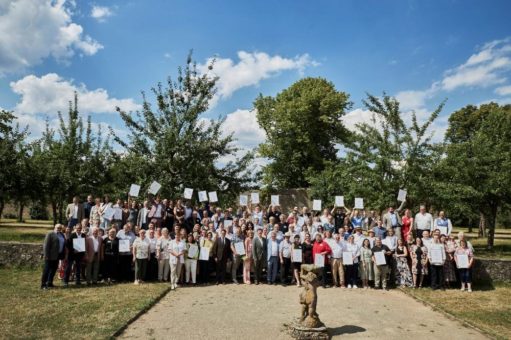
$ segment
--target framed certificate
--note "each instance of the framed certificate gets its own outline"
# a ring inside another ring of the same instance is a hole
[[[248,204],[248,195],[240,195],[240,201],[239,199],[240,205],[241,206],[247,206]]]
[[[119,242],[119,252],[130,252],[130,243],[129,239],[120,239]]]
[[[325,257],[323,255],[317,254],[316,254],[314,258],[314,265],[318,267],[324,267],[325,263]]]
[[[73,239],[73,249],[77,252],[85,252],[85,238],[77,238]]]
[[[342,253],[343,263],[345,265],[353,265],[353,253],[351,252],[344,252]]]
[[[302,261],[302,249],[293,249],[292,254],[292,262],[297,262],[301,263]]]
[[[381,252],[375,252],[374,255],[376,261],[376,265],[381,266],[379,265],[384,265],[388,264],[386,262],[385,256],[383,251],[379,251]]]
[[[129,196],[134,197],[138,197],[140,190],[140,185],[135,184],[131,184],[130,190],[129,192]]]
[[[202,247],[200,250],[199,259],[202,260],[208,261],[209,259],[210,248],[208,247]]]
[[[234,245],[236,252],[239,255],[244,255],[246,254],[244,244],[243,242],[236,242]]]
[[[199,191],[198,193],[199,197],[199,201],[201,202],[205,202],[208,201],[208,196],[206,191]]]
[[[434,263],[441,263],[443,262],[442,251],[444,250],[437,248],[434,248],[430,249],[431,258],[431,262]]]
[[[460,269],[467,269],[469,266],[469,260],[468,255],[464,254],[458,254],[460,255],[456,255],[457,261],[457,267]]]
[[[198,252],[198,246],[194,244],[192,244],[189,246],[188,253],[188,257],[191,258],[195,258]]]
[[[316,211],[321,211],[321,207],[322,203],[321,200],[316,199],[314,200],[313,201],[313,210]]]
[[[448,228],[444,226],[440,226],[436,227],[439,229],[441,235],[448,235],[447,232],[448,232]]]
[[[212,191],[214,192],[210,192],[208,193],[209,199],[209,201],[213,203],[214,202],[218,202],[218,199],[216,191]]]
[[[344,207],[344,196],[335,196],[335,203],[336,207]]]
[[[254,204],[259,204],[260,200],[259,199],[259,193],[255,192],[253,193],[251,193],[251,202]]]
[[[279,205],[279,195],[271,195],[271,204],[275,206]]]
[[[149,193],[156,195],[161,188],[161,184],[155,181],[153,181],[148,189]]]

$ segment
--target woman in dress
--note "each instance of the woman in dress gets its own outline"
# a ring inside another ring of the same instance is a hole
[[[361,277],[363,284],[363,288],[368,289],[369,287],[369,281],[374,281],[374,267],[372,261],[372,257],[371,244],[370,240],[366,238],[363,242],[360,251],[360,262],[361,266],[360,271]]]
[[[441,236],[441,241],[444,245],[446,253],[446,260],[444,264],[444,279],[446,287],[449,288],[452,283],[456,282],[455,265],[454,255],[456,248],[455,242],[452,236],[445,237],[447,236]]]
[[[397,243],[396,252],[396,264],[397,268],[396,275],[396,285],[400,285],[402,287],[410,287],[413,285],[412,280],[412,276],[408,264],[408,250],[404,243],[403,239],[398,239]]]
[[[113,228],[109,230],[108,235],[104,240],[102,249],[103,253],[103,260],[102,267],[103,279],[109,284],[116,279],[116,269],[118,264],[119,246],[119,241],[116,236],[116,232]]]
[[[149,257],[149,243],[145,241],[146,235],[145,237],[146,231],[142,229],[139,234],[141,235],[134,241],[133,246],[133,261],[135,264],[135,284],[137,285],[142,282],[146,275],[146,271]]]
[[[179,278],[181,274],[181,269],[184,262],[185,243],[181,238],[181,234],[176,232],[175,239],[171,240],[169,244],[170,259],[169,260],[171,271],[171,289],[173,290],[178,287],[177,283]]]
[[[204,260],[200,259],[199,262],[199,270],[200,280],[201,284],[207,285],[209,280],[210,272],[210,268],[213,268],[212,263],[213,265],[211,254],[213,252],[209,251],[210,256],[208,260]],[[207,231],[206,237],[200,240],[200,249],[206,248],[211,250],[213,243],[213,239],[212,241],[213,234],[211,231]]]
[[[312,254],[313,245],[311,241],[311,237],[309,233],[305,234],[305,239],[302,245],[303,263],[306,264],[311,264],[313,263],[313,259]]]
[[[170,241],[169,232],[167,228],[162,228],[162,234],[159,238],[157,242],[156,247],[158,262],[158,279],[160,282],[169,280],[170,267],[169,262],[169,258],[170,254],[169,253],[168,248]]]
[[[252,230],[248,230],[247,232],[247,236],[244,241],[245,244],[246,254],[243,258],[243,280],[245,284],[251,284],[250,277],[251,268],[252,256],[252,242],[254,235],[254,231]]]
[[[460,245],[455,252],[455,260],[457,265],[461,283],[461,291],[465,291],[465,284],[468,292],[472,292],[471,285],[471,272],[474,261],[473,251],[469,248],[466,240],[460,240]],[[463,256],[463,255],[468,257],[468,264],[467,268],[458,268],[463,267],[459,257]]]
[[[423,281],[425,275],[428,275],[428,251],[427,247],[423,245],[421,238],[417,237],[415,244],[411,246],[411,249],[410,253],[412,260],[413,288],[417,287],[421,288]]]
[[[413,218],[410,209],[406,209],[403,217],[402,218],[402,225],[401,229],[402,235],[402,239],[406,240],[408,237],[408,235],[413,234],[411,226],[413,226]]]
[[[85,218],[90,218],[90,222],[91,226],[98,226],[99,228],[101,221],[100,209],[101,207],[101,202],[100,198],[96,198],[95,200],[95,204],[91,209],[90,213],[90,217],[88,216]]]
[[[178,200],[174,208],[174,211],[175,223],[180,224],[180,225],[183,224],[184,220],[185,211],[181,200]]]

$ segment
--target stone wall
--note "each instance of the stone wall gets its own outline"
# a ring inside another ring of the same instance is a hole
[[[0,242],[0,267],[30,266],[33,267],[40,266],[42,262],[42,244],[30,243]],[[485,281],[483,282],[500,281],[511,282],[511,260],[483,259],[477,259],[475,263],[473,274],[475,281]]]
[[[40,244],[34,243],[26,243],[4,242],[0,242],[0,267],[4,267],[29,266],[34,267],[39,266],[42,262],[42,241]]]

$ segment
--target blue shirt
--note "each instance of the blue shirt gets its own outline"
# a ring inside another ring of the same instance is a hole
[[[354,228],[357,226],[362,226],[362,223],[364,218],[362,217],[353,216],[351,219],[351,222]]]
[[[398,223],[396,214],[394,213],[390,213],[391,220],[392,226],[392,227],[396,227]]]
[[[376,226],[372,228],[375,234],[375,238],[381,238],[383,240],[386,236],[386,229],[384,227],[380,227]]]
[[[64,249],[65,242],[65,238],[63,234],[61,233],[57,233],[57,234],[59,241],[59,253],[63,253],[62,252]]]

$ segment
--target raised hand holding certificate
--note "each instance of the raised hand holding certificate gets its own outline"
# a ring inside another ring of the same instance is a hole
[[[213,202],[218,202],[218,199],[216,191],[212,192],[210,192],[208,193],[209,199],[210,202],[215,203]]]
[[[344,207],[344,196],[335,196],[335,206],[338,207]]]
[[[342,253],[343,261],[343,265],[353,265],[353,256],[352,252],[344,252]]]
[[[380,252],[375,252],[374,254],[376,262],[376,265],[380,266],[381,265],[386,265],[386,261],[385,256],[383,251],[378,251]]]
[[[271,205],[278,206],[279,204],[279,195],[271,195]]]
[[[402,202],[406,200],[407,191],[402,189],[400,189],[398,193],[398,195],[397,200]]]
[[[208,201],[208,196],[206,191],[199,191],[198,193],[199,197],[199,201],[201,202],[205,202]]]
[[[467,269],[469,266],[469,262],[468,255],[464,254],[458,254],[457,256],[456,254],[457,262],[457,267],[460,269]]]
[[[302,261],[302,249],[293,249],[292,256],[292,262],[301,263]]]
[[[73,239],[73,249],[77,252],[85,252],[85,238],[77,238]]]
[[[316,254],[314,260],[314,262],[315,266],[320,267],[324,267],[325,262],[325,258],[324,255],[318,254]]]
[[[138,197],[140,190],[140,185],[135,184],[131,184],[130,190],[129,192],[129,196],[134,197]]]
[[[251,193],[251,203],[255,204],[259,204],[260,200],[259,199],[259,193],[255,192],[253,193]]]
[[[322,204],[321,200],[319,200],[315,199],[314,201],[313,199],[313,210],[316,211],[321,211],[321,202]]]
[[[210,248],[208,247],[204,247],[200,248],[199,260],[203,260],[208,261],[209,259]]]
[[[149,193],[156,195],[161,188],[161,184],[155,181],[153,181],[150,186],[148,190]]]
[[[248,204],[248,195],[240,195],[240,206],[247,206]]]
[[[241,256],[246,254],[244,244],[243,242],[236,242],[234,245],[237,255],[239,255]]]
[[[355,198],[355,204],[354,208],[357,209],[364,209],[364,207],[363,198]]]
[[[198,252],[198,246],[194,244],[192,244],[189,246],[188,253],[188,257],[191,258],[195,258]]]
[[[193,191],[193,189],[189,188],[185,188],[184,193],[184,198],[187,199],[192,199]]]
[[[123,252],[122,253],[126,252],[130,252],[130,243],[129,239],[122,239],[120,240],[119,241],[119,252]]]

